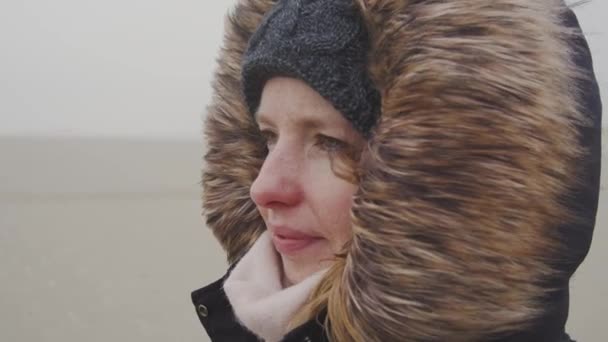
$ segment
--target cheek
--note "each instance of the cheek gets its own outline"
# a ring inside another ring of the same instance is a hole
[[[319,220],[319,233],[323,234],[330,242],[334,250],[337,251],[341,248],[343,244],[349,240],[352,234],[352,223],[350,215],[350,211],[352,206],[352,198],[358,187],[334,176],[333,177],[325,182],[317,184],[312,191],[316,192],[313,196],[313,206]]]

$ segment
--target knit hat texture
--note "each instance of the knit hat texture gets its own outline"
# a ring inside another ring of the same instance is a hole
[[[268,12],[250,39],[243,58],[242,71],[242,84],[244,97],[249,110],[253,115],[257,111],[265,82],[274,76],[283,76],[296,78],[305,82],[331,103],[360,132],[366,137],[380,114],[380,94],[375,88],[367,72],[368,35],[361,14],[352,0],[279,0],[272,10]]]

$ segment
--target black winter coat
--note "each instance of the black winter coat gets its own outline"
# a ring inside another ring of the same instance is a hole
[[[576,87],[581,90],[579,102],[592,121],[587,126],[576,126],[580,133],[578,144],[590,152],[578,165],[584,175],[580,184],[564,197],[568,205],[584,221],[567,223],[557,228],[562,242],[566,244],[568,249],[567,258],[553,266],[566,274],[563,278],[549,280],[548,286],[561,288],[546,299],[546,312],[528,328],[491,341],[498,342],[553,342],[572,341],[565,332],[565,325],[568,317],[569,295],[568,280],[587,254],[590,246],[598,203],[601,147],[601,102],[597,83],[593,72],[592,61],[588,45],[583,36],[579,35],[567,43],[576,50],[574,62],[579,69],[589,75],[587,79],[577,78]],[[243,254],[259,234],[262,225],[250,232],[243,230],[240,224],[253,226],[253,222],[241,222],[233,219],[238,216],[244,217],[243,208],[248,204],[240,201],[248,192],[247,180],[239,183],[237,176],[242,174],[248,163],[232,150],[223,150],[222,146],[228,146],[227,139],[243,139],[247,134],[237,135],[222,125],[230,121],[220,117],[235,112],[244,106],[233,104],[239,101],[229,89],[238,88],[238,77],[230,74],[239,68],[228,65],[218,73],[218,80],[214,91],[223,93],[209,114],[207,132],[210,148],[207,158],[209,169],[205,174],[203,184],[207,192],[204,204],[209,214],[207,223],[213,230],[229,253],[229,261],[233,263]],[[197,314],[206,332],[214,342],[234,342],[257,341],[254,335],[238,324],[222,287],[228,273],[223,278],[192,293],[192,300]],[[228,35],[224,56],[233,57],[239,54],[252,28],[250,18],[259,19],[261,8],[271,2],[264,0],[244,0],[245,5],[240,6],[230,19],[233,26]],[[303,342],[324,341],[323,328],[317,321],[323,321],[324,312],[321,316],[293,330],[283,338],[285,342]],[[563,22],[566,27],[580,29],[576,16],[571,10],[567,10]],[[218,195],[228,191],[239,192],[239,199],[232,202]],[[232,130],[246,129],[238,125],[243,122],[244,114],[236,113]],[[540,135],[550,137],[551,132],[537,131]],[[476,34],[463,30],[460,34]],[[376,3],[397,3],[382,0]],[[249,208],[253,213],[256,208],[250,204]],[[533,99],[534,94],[521,102]],[[252,165],[259,165],[259,161],[252,161]],[[527,261],[514,256],[514,260]],[[236,169],[234,174],[226,171]],[[225,109],[233,107],[234,112]],[[542,232],[536,237],[542,239]],[[440,243],[441,237],[434,237]],[[234,239],[237,234],[241,239]]]

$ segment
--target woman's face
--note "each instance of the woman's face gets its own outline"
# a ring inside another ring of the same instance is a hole
[[[333,257],[351,237],[351,223],[350,212],[352,197],[358,186],[337,176],[332,169],[332,158],[360,145],[363,138],[332,105],[304,82],[292,78],[276,77],[268,81],[263,90],[256,120],[268,146],[268,153],[258,176],[251,187],[250,194],[265,222],[283,262],[284,280],[286,286],[300,281],[307,276],[329,265]]]

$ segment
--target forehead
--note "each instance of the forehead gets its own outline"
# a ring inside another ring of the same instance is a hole
[[[325,126],[350,127],[350,123],[344,118],[342,114],[335,109],[332,104],[304,82],[296,79],[283,77],[276,77],[269,80],[263,89],[259,108],[255,114],[256,121],[259,123],[278,124],[296,123],[300,126],[313,128],[317,128]]]

